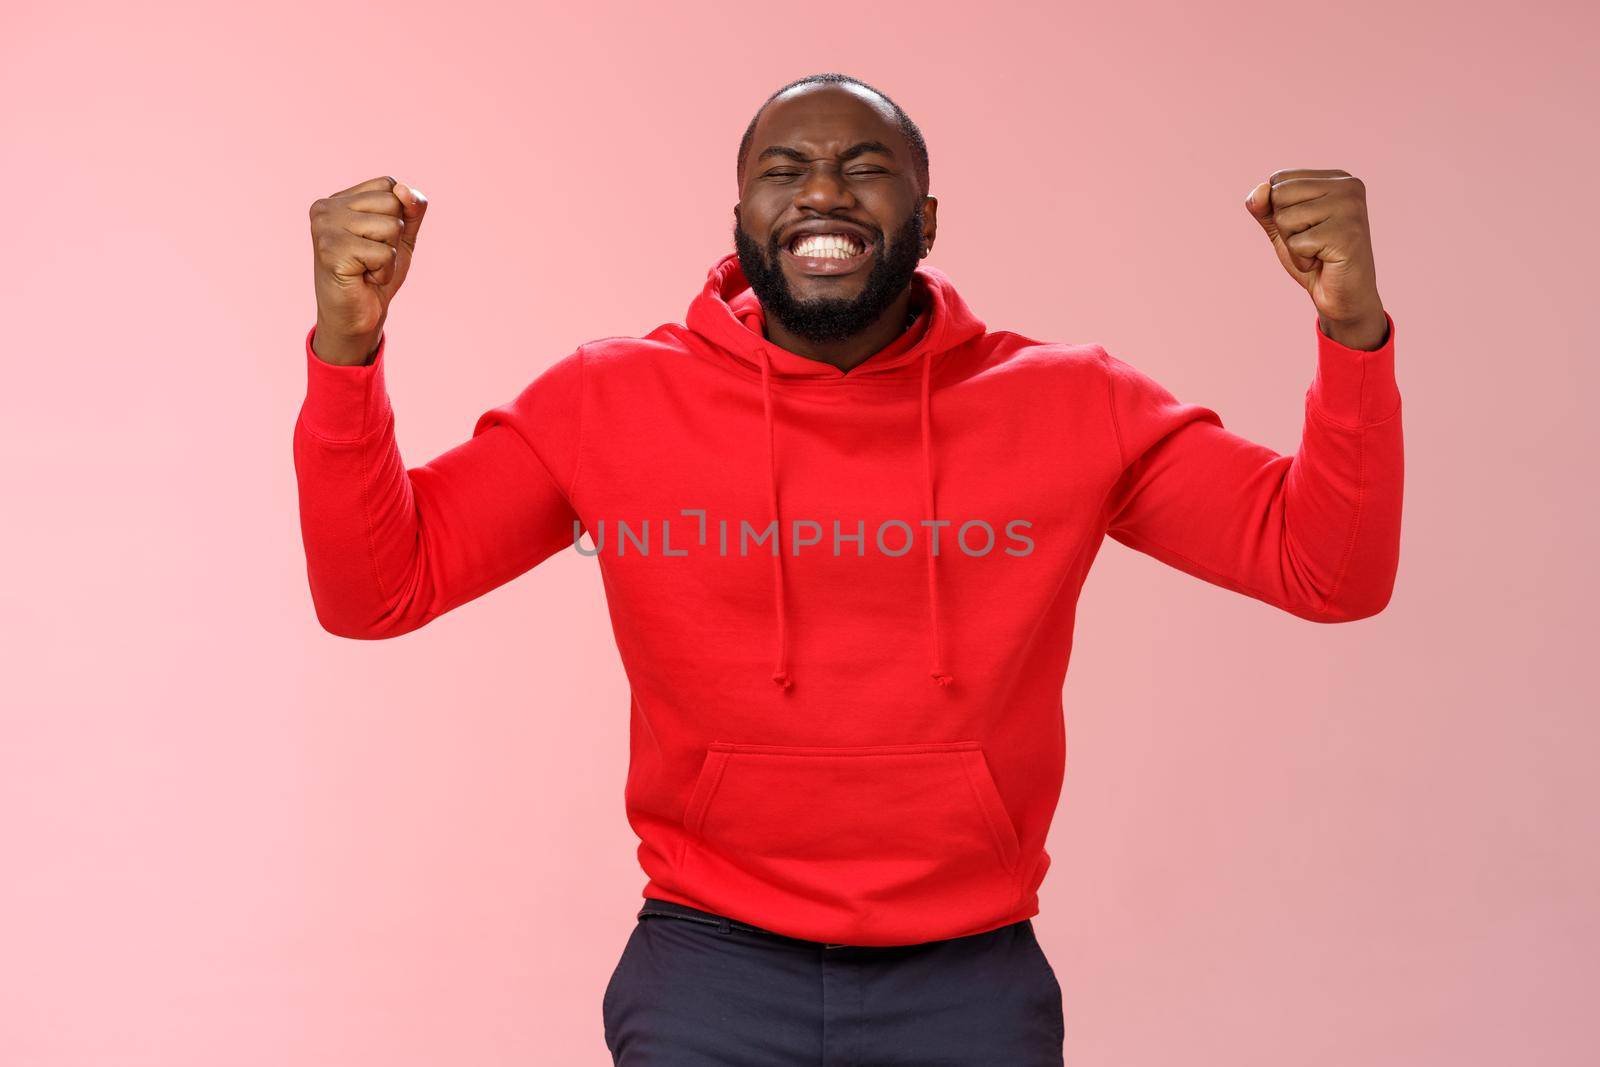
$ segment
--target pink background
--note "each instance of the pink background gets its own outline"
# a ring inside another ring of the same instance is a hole
[[[384,172],[417,182],[432,200],[414,271],[390,318],[390,384],[412,466],[465,438],[476,417],[582,341],[679,320],[729,238],[736,141],[764,94],[801,73],[845,69],[895,94],[928,135],[942,225],[936,258],[988,324],[1054,340],[1098,342],[1261,442],[1292,450],[1313,365],[1313,311],[1241,204],[1246,191],[1280,167],[1343,167],[1368,182],[1381,292],[1397,323],[1408,454],[1404,557],[1392,606],[1372,621],[1319,628],[1109,544],[1086,590],[1067,697],[1068,769],[1037,930],[1065,988],[1068,1062],[1082,1067],[1487,1065],[1592,1063],[1598,915],[1593,458],[1593,232],[1595,7],[1583,4],[1033,5],[546,5],[285,3],[225,10],[214,4],[8,6],[0,47],[5,389],[0,391],[4,687],[0,745],[0,1062],[10,1067],[604,1065],[599,1002],[644,885],[622,809],[627,698],[594,562],[570,552],[415,634],[381,644],[337,640],[314,622],[299,541],[289,435],[304,386],[300,342],[315,316],[306,210],[315,198]]]

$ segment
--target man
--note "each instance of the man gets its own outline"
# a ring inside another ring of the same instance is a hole
[[[1211,409],[1183,402],[1099,345],[1046,343],[984,326],[942,272],[922,264],[938,233],[925,144],[915,124],[881,91],[832,73],[785,85],[760,108],[739,150],[733,252],[717,262],[682,324],[585,343],[476,423],[471,439],[419,468],[402,464],[383,378],[385,314],[413,256],[427,200],[391,176],[367,181],[312,205],[318,316],[305,341],[309,387],[293,439],[310,584],[321,625],[348,638],[396,637],[506,582],[572,542],[598,559],[632,700],[627,815],[639,837],[645,901],[603,1001],[606,1042],[618,1064],[1060,1064],[1061,991],[1032,931],[1064,765],[1063,692],[1078,593],[1104,536],[1305,619],[1332,623],[1369,617],[1387,605],[1397,567],[1403,461],[1392,320],[1378,298],[1361,181],[1341,171],[1282,170],[1254,188],[1245,203],[1317,310],[1316,363],[1299,451],[1288,457],[1228,432]]]

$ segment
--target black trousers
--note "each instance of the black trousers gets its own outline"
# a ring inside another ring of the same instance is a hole
[[[902,946],[839,946],[788,937],[680,904],[647,897],[603,997],[604,1040],[617,1067],[991,1067],[1062,1067],[1064,1023],[1061,989],[1027,919],[980,934]]]

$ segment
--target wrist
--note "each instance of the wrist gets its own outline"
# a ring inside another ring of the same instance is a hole
[[[313,331],[311,342],[312,352],[323,362],[339,366],[369,366],[382,340],[382,329],[361,337],[343,337],[325,330],[319,322]]]
[[[1326,337],[1348,348],[1365,351],[1375,351],[1387,341],[1388,323],[1386,312],[1380,307],[1373,311],[1352,319],[1332,319],[1319,313],[1319,327]]]

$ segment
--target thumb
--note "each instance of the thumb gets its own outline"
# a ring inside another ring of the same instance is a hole
[[[1245,198],[1245,207],[1261,226],[1278,255],[1280,261],[1297,279],[1315,269],[1317,262],[1298,256],[1290,250],[1277,225],[1271,204],[1272,188],[1270,181],[1264,181],[1255,186]]]
[[[408,250],[414,250],[416,242],[428,205],[427,197],[418,188],[396,181],[393,187],[394,194],[401,200],[403,207],[404,230],[400,238]]]
[[[1263,181],[1255,186],[1246,197],[1245,206],[1252,216],[1267,230],[1269,237],[1276,236],[1276,228],[1272,224],[1270,208],[1270,182]]]

